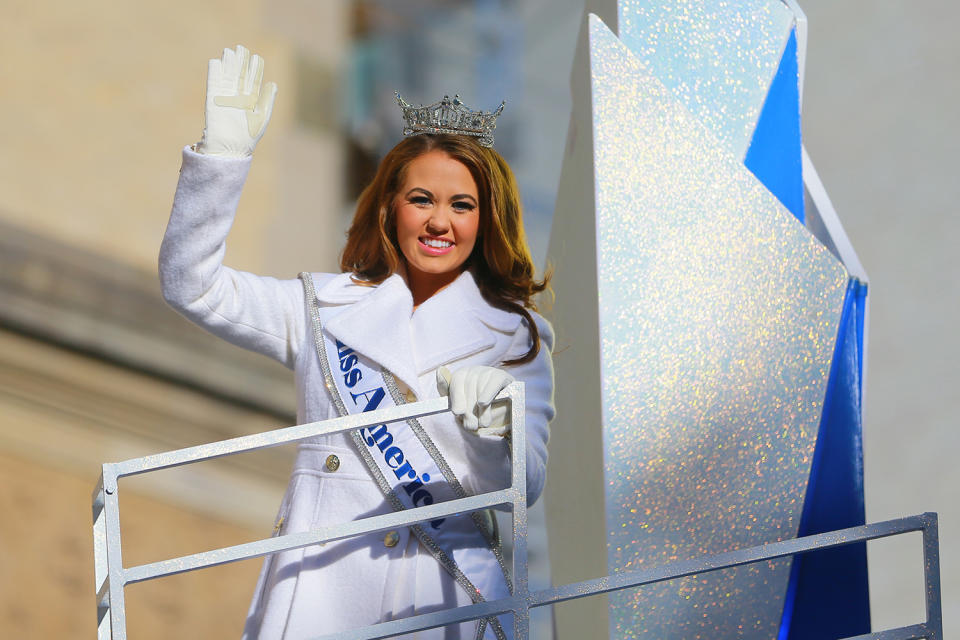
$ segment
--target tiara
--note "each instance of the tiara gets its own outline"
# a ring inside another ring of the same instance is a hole
[[[493,147],[493,131],[496,126],[496,118],[501,114],[506,102],[502,102],[496,111],[474,111],[465,106],[461,101],[457,93],[452,100],[447,96],[432,105],[415,107],[404,100],[396,90],[397,101],[402,111],[405,124],[403,135],[408,136],[422,134],[454,134],[472,136],[478,138],[478,143],[485,147]]]

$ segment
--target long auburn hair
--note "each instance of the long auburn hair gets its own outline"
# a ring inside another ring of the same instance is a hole
[[[340,261],[341,269],[370,284],[378,284],[397,271],[404,260],[397,241],[395,213],[395,199],[406,178],[407,166],[417,157],[434,150],[443,151],[467,167],[477,185],[479,197],[479,232],[476,245],[462,268],[472,270],[479,289],[485,300],[493,306],[522,315],[527,323],[532,341],[531,347],[524,356],[502,363],[506,365],[530,362],[540,350],[539,331],[528,310],[537,310],[532,297],[548,288],[550,273],[538,282],[534,277],[534,267],[525,237],[519,193],[512,170],[497,151],[482,146],[468,136],[440,134],[423,134],[405,138],[384,157],[373,180],[361,193]]]

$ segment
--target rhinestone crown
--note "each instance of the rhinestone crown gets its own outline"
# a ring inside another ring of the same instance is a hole
[[[405,121],[404,136],[439,133],[465,135],[476,137],[480,146],[493,147],[493,131],[496,126],[496,119],[501,113],[505,105],[505,101],[500,104],[496,111],[474,111],[465,106],[461,101],[457,93],[452,100],[447,96],[432,105],[416,107],[406,102],[397,91],[395,94]]]

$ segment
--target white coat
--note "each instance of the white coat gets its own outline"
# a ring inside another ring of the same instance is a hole
[[[160,277],[164,297],[179,312],[210,331],[238,345],[271,356],[295,371],[299,424],[337,417],[321,377],[300,280],[277,280],[223,267],[224,246],[251,160],[204,156],[186,149],[173,209],[160,252]],[[382,533],[277,554],[266,560],[252,601],[244,637],[287,640],[311,637],[471,602],[462,589],[405,528],[394,547],[386,547]],[[435,373],[442,364],[454,369],[474,364],[494,366],[527,353],[531,335],[521,317],[488,305],[468,271],[413,311],[412,297],[403,278],[395,273],[377,287],[356,285],[347,274],[315,274],[318,304],[343,308],[325,327],[333,336],[384,367],[419,400],[437,396]],[[294,533],[391,511],[346,434],[313,439],[300,445],[291,479],[278,516],[282,533]],[[469,495],[508,486],[511,467],[507,440],[465,433],[448,413],[421,421]],[[526,382],[527,484],[530,504],[540,495],[545,479],[548,424],[554,413],[552,399],[551,328],[535,313],[542,349],[532,362],[507,368],[516,379]],[[424,632],[411,637],[426,639],[473,638],[474,622],[454,628]],[[325,463],[329,456],[336,455],[340,465],[332,472]],[[490,571],[501,571],[493,562]]]

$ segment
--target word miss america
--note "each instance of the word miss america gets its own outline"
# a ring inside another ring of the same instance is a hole
[[[361,437],[371,450],[378,450],[383,461],[393,472],[415,507],[435,504],[433,496],[425,486],[430,480],[430,475],[426,473],[419,474],[411,465],[400,447],[393,444],[394,439],[386,424],[378,425],[359,429]],[[353,388],[364,378],[358,358],[353,349],[337,340],[339,367],[343,375],[344,383],[349,390]],[[386,394],[383,387],[377,387],[358,393],[348,392],[356,406],[360,408],[360,397],[365,401],[362,412],[372,411],[378,408]],[[445,519],[430,521],[431,528],[438,529]]]

